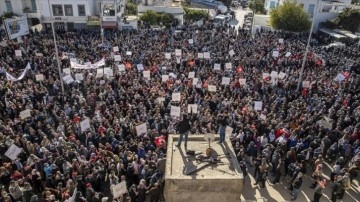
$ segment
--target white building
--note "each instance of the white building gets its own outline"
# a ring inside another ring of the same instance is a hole
[[[19,16],[27,16],[29,20],[28,19],[29,26],[39,24],[41,15],[39,9],[38,4],[38,0],[0,0],[0,12],[1,16],[4,13],[8,12],[12,12],[18,15]]]
[[[326,20],[330,20],[337,17],[339,13],[341,13],[343,9],[347,8],[348,7],[353,7],[353,5],[351,5],[351,0],[338,0],[334,1],[328,0],[321,0],[319,1],[319,5],[315,5],[317,4],[317,0],[297,0],[298,3],[302,5],[305,11],[309,13],[310,16],[314,16],[315,14],[314,31],[317,31],[321,22],[325,22]],[[284,0],[265,0],[265,9],[269,15],[271,9],[276,7],[284,2]]]

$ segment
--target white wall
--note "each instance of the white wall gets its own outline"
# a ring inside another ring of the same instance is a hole
[[[50,0],[50,4],[53,5],[62,5],[63,7],[63,15],[65,18],[65,13],[64,5],[72,5],[73,12],[73,16],[75,17],[79,16],[78,9],[78,5],[85,5],[86,15],[87,16],[88,16],[92,15],[90,11],[88,10],[93,6],[88,6],[91,1],[92,0],[75,0],[77,1],[71,0],[60,0],[62,1],[54,0]],[[49,7],[48,0],[39,0],[39,8],[41,15],[47,17],[51,16],[51,14],[49,8]],[[52,5],[50,8],[51,9],[52,9]],[[72,17],[70,16],[66,16],[67,17]]]
[[[20,0],[9,0],[11,1],[12,9],[15,14],[21,15],[23,14],[22,9],[23,9],[22,5],[22,1]],[[0,10],[1,16],[4,12],[8,12],[7,9],[5,2],[5,0],[0,0]]]

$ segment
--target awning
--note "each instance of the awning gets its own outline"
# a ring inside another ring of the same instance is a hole
[[[117,22],[103,22],[102,25],[103,28],[106,29],[110,29],[117,28]]]

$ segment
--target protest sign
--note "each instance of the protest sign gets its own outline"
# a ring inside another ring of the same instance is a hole
[[[104,69],[103,68],[99,68],[98,70],[97,68],[96,78],[100,78],[103,77],[104,73]]]
[[[279,39],[279,43],[284,43],[284,39]]]
[[[288,57],[292,55],[290,54],[292,53],[288,52],[285,54],[285,57]]]
[[[210,59],[210,52],[204,52],[204,59]]]
[[[257,111],[261,111],[262,109],[263,102],[261,101],[254,101],[254,109]]]
[[[216,86],[214,85],[208,85],[208,91],[212,92],[216,92]]]
[[[221,70],[221,65],[219,63],[215,63],[214,66],[214,70]]]
[[[195,76],[195,72],[189,72],[188,77],[189,78],[194,78]]]
[[[18,147],[14,144],[13,143],[5,153],[5,157],[6,156],[10,159],[14,161],[18,156],[21,153],[22,149]]]
[[[182,56],[182,50],[180,49],[175,49],[175,56]]]
[[[266,116],[263,114],[261,114],[260,117],[260,119],[265,120],[266,120]]]
[[[142,135],[146,133],[147,133],[147,127],[146,123],[143,123],[137,126],[136,127],[136,131],[138,136]]]
[[[21,111],[20,114],[20,118],[23,120],[27,118],[31,117],[31,111],[28,109]]]
[[[75,80],[80,81],[81,81],[85,78],[84,77],[83,73],[76,73],[75,76]]]
[[[42,74],[37,74],[36,76],[35,74],[36,80],[37,81],[43,81],[44,79],[44,75]]]
[[[345,80],[345,76],[342,74],[341,73],[337,74],[337,76],[335,78],[336,81],[340,82],[344,80]]]
[[[188,104],[188,113],[198,113],[198,105],[196,104]]]
[[[172,101],[176,101],[180,102],[181,100],[181,94],[179,93],[172,93]]]
[[[115,52],[119,52],[119,48],[120,47],[116,46],[114,47],[113,48],[114,53]]]
[[[228,77],[222,77],[222,80],[221,85],[229,85],[230,83],[230,78]]]
[[[246,85],[246,79],[239,79],[239,84],[242,85]]]
[[[165,53],[165,58],[167,59],[171,59],[171,53]]]
[[[284,79],[286,75],[284,72],[280,72],[278,75],[279,80],[280,79]]]
[[[303,81],[302,83],[302,87],[305,88],[309,88],[310,86],[310,81]]]
[[[165,81],[169,80],[169,75],[162,75],[162,82],[167,82]]]
[[[67,75],[63,77],[63,81],[64,80],[66,84],[70,84],[70,83],[74,82],[74,80],[72,76],[71,75]]]
[[[132,54],[132,52],[131,51],[127,51],[126,54],[126,55],[131,56]]]
[[[203,59],[204,58],[204,54],[202,53],[198,53],[198,57],[199,59]]]
[[[274,50],[272,54],[273,57],[278,57],[279,55],[279,51],[275,50]]]
[[[234,56],[235,54],[234,50],[230,50],[229,53],[229,54],[232,58],[233,54]]]
[[[71,69],[69,68],[64,68],[63,71],[64,74],[69,75],[71,74]]]
[[[104,70],[104,74],[108,77],[113,77],[113,70],[109,67],[105,67]]]
[[[121,56],[119,55],[114,55],[114,61],[117,62],[122,60]]]
[[[18,57],[22,57],[22,51],[20,50],[15,50],[15,56]]]
[[[194,40],[192,39],[190,39],[188,40],[189,44],[193,44],[194,42]]]
[[[232,69],[232,63],[225,63],[225,68],[229,70],[230,69]]]
[[[88,118],[80,122],[81,133],[82,132],[83,132],[90,128],[90,121]]]
[[[143,77],[149,79],[150,79],[150,71],[143,71]]]
[[[272,78],[278,78],[278,73],[276,71],[272,71],[270,75]]]
[[[43,54],[41,53],[36,53],[36,55],[35,53],[36,57],[43,57]]]
[[[139,71],[143,71],[144,69],[143,64],[137,64],[137,70]]]
[[[180,107],[175,106],[171,106],[170,116],[179,117],[180,117],[181,109]]]
[[[118,64],[118,70],[119,72],[124,71],[125,71],[125,65],[124,64],[120,64],[119,66]]]
[[[262,75],[262,79],[265,80],[269,79],[270,75],[269,73],[265,73],[265,71]]]
[[[126,181],[123,181],[118,184],[111,186],[111,191],[114,199],[118,199],[122,198],[124,194],[128,193],[127,188]]]
[[[192,85],[197,85],[199,79],[197,78],[193,78],[192,81]]]

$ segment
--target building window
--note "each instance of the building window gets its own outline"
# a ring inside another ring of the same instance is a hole
[[[81,16],[86,16],[85,5],[78,5],[78,15]]]
[[[52,5],[53,12],[53,16],[63,16],[63,10],[62,5]]]
[[[310,17],[313,17],[315,9],[315,4],[309,4],[308,9],[308,13]]]
[[[64,5],[65,15],[66,16],[73,16],[73,12],[72,5]]]
[[[5,4],[6,6],[7,12],[13,12],[12,5],[10,0],[5,0]]]
[[[37,9],[36,0],[31,0],[31,9],[33,12],[37,11]]]

